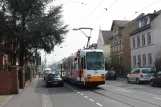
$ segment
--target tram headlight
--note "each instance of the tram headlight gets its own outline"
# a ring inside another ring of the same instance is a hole
[[[102,79],[106,78],[105,77],[105,74],[101,74]]]
[[[89,75],[88,73],[87,78],[90,79],[91,77],[90,73]]]

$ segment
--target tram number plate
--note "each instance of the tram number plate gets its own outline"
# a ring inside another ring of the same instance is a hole
[[[98,74],[98,72],[95,72],[95,74]]]

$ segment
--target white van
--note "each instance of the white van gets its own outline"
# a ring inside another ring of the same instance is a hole
[[[48,74],[53,72],[51,70],[50,68],[45,68],[43,72],[44,72],[44,81],[45,81]]]

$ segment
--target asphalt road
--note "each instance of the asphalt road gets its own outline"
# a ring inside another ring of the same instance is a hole
[[[114,80],[106,81],[106,84],[98,87],[92,88],[83,87],[72,85],[66,82],[64,87],[56,87],[44,88],[44,83],[43,79],[35,79],[30,85],[30,86],[23,91],[18,95],[12,99],[9,103],[3,106],[6,107],[144,107],[142,106],[149,107],[161,107],[161,95],[160,88],[158,87],[150,87],[149,85],[145,84],[138,85],[134,84],[129,84],[124,80]]]

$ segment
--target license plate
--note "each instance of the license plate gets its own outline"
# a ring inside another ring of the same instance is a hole
[[[95,72],[95,74],[98,74],[98,72]]]
[[[53,84],[58,84],[58,82],[54,82]]]

